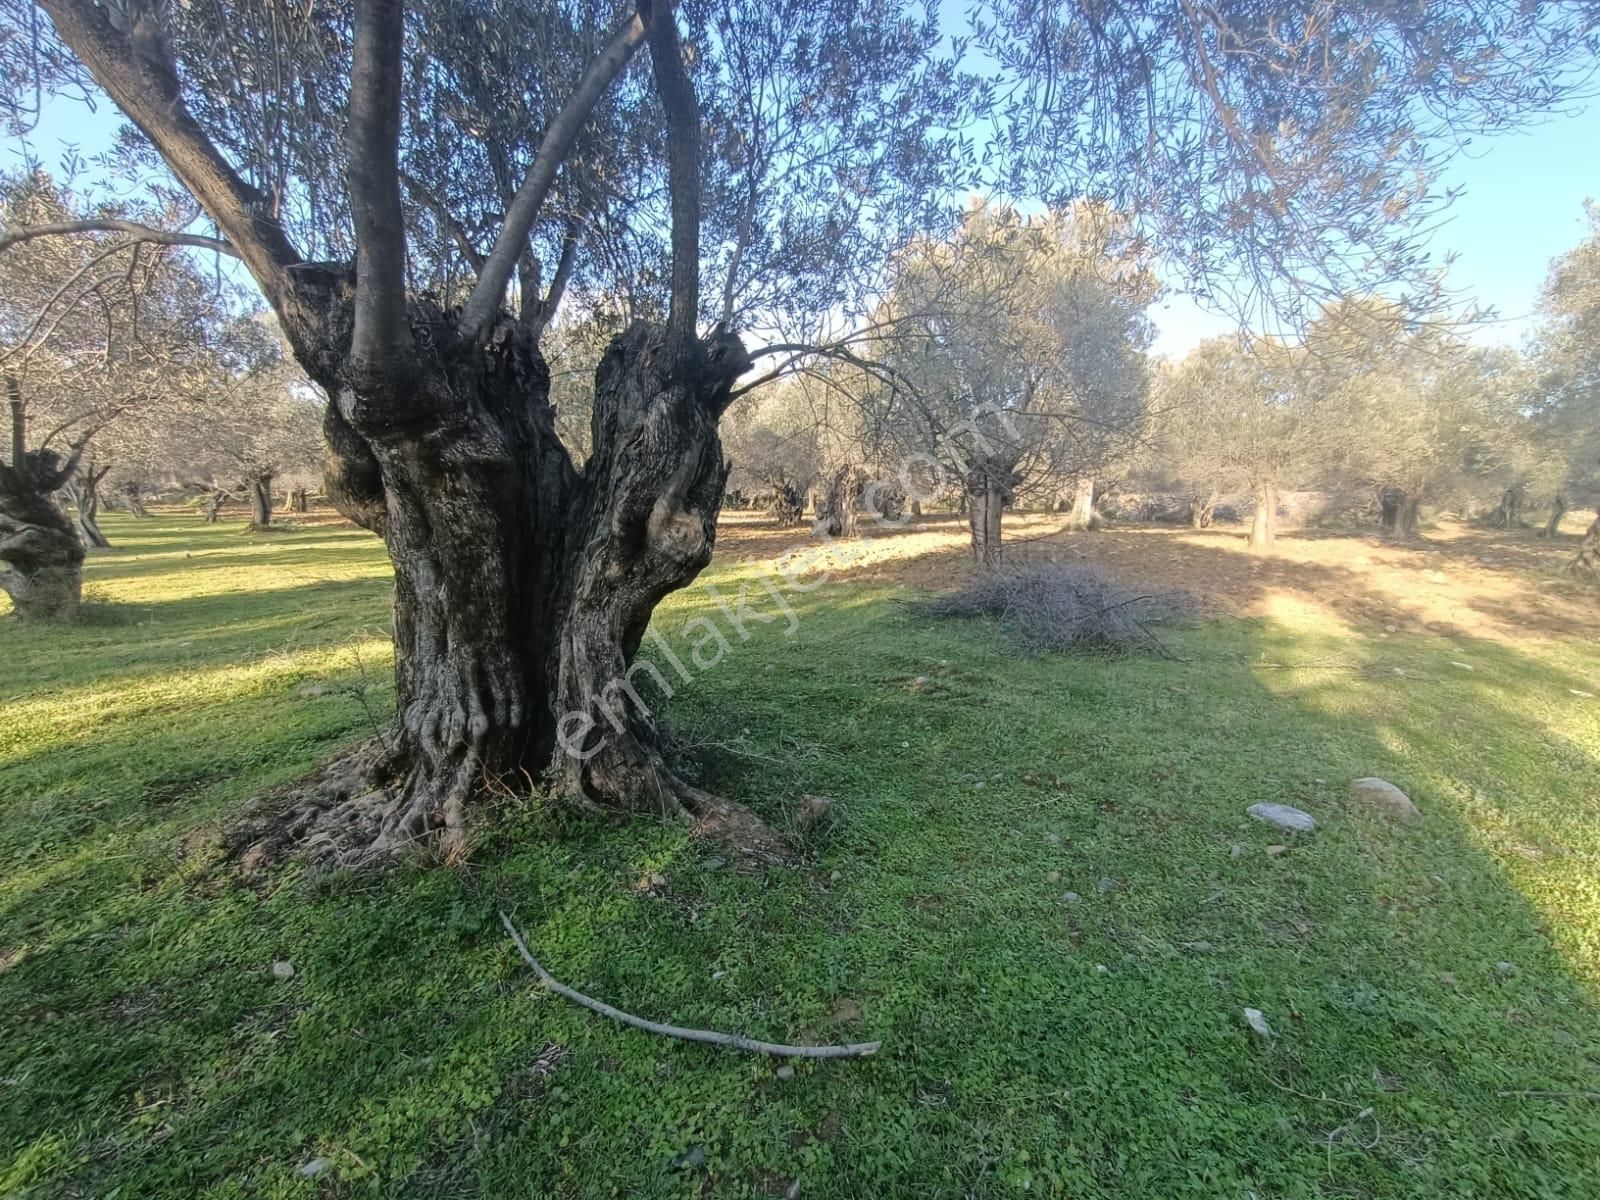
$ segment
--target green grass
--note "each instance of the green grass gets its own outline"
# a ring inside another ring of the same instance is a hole
[[[248,880],[223,865],[218,833],[241,804],[363,733],[389,703],[386,561],[365,534],[316,528],[254,540],[189,519],[109,520],[119,552],[91,560],[90,590],[128,620],[51,631],[0,623],[0,1195],[25,1197],[728,1196],[883,1197],[1585,1197],[1599,1193],[1600,1076],[1600,700],[1600,649],[1579,639],[1518,647],[1348,628],[1219,621],[1174,635],[1179,660],[1016,659],[980,624],[924,625],[882,589],[839,580],[801,598],[799,631],[764,625],[666,706],[673,727],[700,748],[703,783],[777,818],[800,792],[835,797],[837,824],[810,839],[811,870],[737,876],[675,826],[590,823],[524,802],[498,810],[465,867],[316,876],[289,868]],[[882,1038],[881,1056],[775,1075],[776,1062],[640,1035],[540,991],[517,961],[494,916],[504,906],[557,977],[634,1013],[781,1040]],[[1399,827],[1346,801],[1346,781],[1372,773],[1398,781],[1426,812],[1420,825]],[[1325,824],[1281,856],[1243,809],[1261,799],[1301,804]],[[669,634],[716,606],[696,587],[663,605],[658,626]],[[1244,1005],[1264,1010],[1276,1037],[1263,1043],[1241,1021]],[[706,577],[727,591],[758,568],[729,562]],[[294,1175],[314,1155],[332,1164],[319,1181]],[[660,897],[636,888],[651,871],[669,879]]]

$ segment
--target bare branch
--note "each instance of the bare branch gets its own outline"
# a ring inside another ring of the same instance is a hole
[[[63,40],[128,118],[144,132],[173,171],[225,235],[235,254],[245,263],[273,306],[282,312],[291,283],[286,269],[302,259],[258,192],[241,178],[192,116],[184,102],[171,53],[152,13],[142,13],[139,24],[143,35],[137,39],[119,32],[111,23],[109,7],[88,0],[39,0]]]
[[[142,223],[123,219],[101,218],[48,224],[13,229],[0,234],[0,254],[15,245],[41,237],[94,232],[120,232],[137,241],[169,246],[199,248],[240,258],[239,251],[225,240],[206,236],[158,229]]]
[[[882,1042],[818,1046],[796,1046],[771,1043],[747,1038],[743,1036],[662,1024],[626,1013],[560,983],[533,957],[521,936],[503,910],[500,914],[504,926],[525,963],[532,969],[546,988],[594,1012],[643,1031],[681,1040],[721,1046],[779,1057],[819,1058],[823,1059],[870,1056],[881,1049]]]
[[[460,328],[463,336],[470,339],[482,333],[498,310],[512,275],[562,162],[571,150],[589,115],[632,57],[645,36],[644,19],[637,11],[625,20],[583,72],[573,92],[545,134],[528,174],[519,188],[462,313]]]
[[[356,372],[390,380],[403,378],[411,372],[412,346],[406,315],[405,270],[405,232],[400,191],[399,154],[403,35],[403,9],[400,0],[358,0],[355,17],[355,39],[347,139],[349,190],[357,243],[357,274],[351,365]]]

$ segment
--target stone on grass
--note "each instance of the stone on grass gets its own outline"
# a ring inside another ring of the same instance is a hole
[[[1266,852],[1268,856],[1274,857],[1279,856],[1287,852],[1289,848],[1287,845],[1279,844],[1274,844],[1266,846]]]
[[[1293,832],[1313,832],[1317,827],[1317,823],[1311,815],[1299,809],[1287,805],[1272,803],[1259,803],[1250,806],[1247,810],[1248,815],[1279,828]]]
[[[775,1072],[776,1078],[782,1081],[792,1080],[795,1075],[795,1068],[791,1065],[786,1064],[777,1068]]]
[[[1420,817],[1420,812],[1407,794],[1388,781],[1375,777],[1355,779],[1350,786],[1354,798],[1369,802],[1389,815],[1398,819],[1409,820]]]
[[[297,972],[291,961],[285,960],[277,960],[271,964],[271,973],[274,978],[280,980],[292,979]]]
[[[310,1160],[299,1167],[296,1171],[296,1176],[309,1179],[316,1178],[326,1173],[332,1165],[324,1158],[318,1157]]]
[[[1264,1039],[1272,1038],[1272,1031],[1262,1012],[1256,1008],[1246,1007],[1243,1011],[1243,1017],[1248,1026],[1258,1035]]]

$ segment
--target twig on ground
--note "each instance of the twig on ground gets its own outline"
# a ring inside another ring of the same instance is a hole
[[[881,1048],[882,1042],[817,1046],[791,1046],[760,1041],[738,1035],[674,1026],[650,1021],[622,1011],[561,984],[533,957],[521,936],[504,911],[499,914],[503,924],[522,958],[535,973],[546,988],[592,1011],[643,1031],[682,1040],[722,1046],[780,1057],[796,1057],[825,1059],[870,1056]]]

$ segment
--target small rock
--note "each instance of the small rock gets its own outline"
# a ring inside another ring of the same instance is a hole
[[[1266,846],[1266,852],[1268,856],[1276,857],[1287,852],[1290,847],[1280,844],[1275,844]]]
[[[973,785],[974,790],[978,790],[980,791],[985,789],[987,785],[986,781],[982,780],[978,780]]]
[[[704,860],[702,866],[708,870],[719,870],[726,866],[726,859],[719,856],[714,856]]]
[[[1098,890],[1103,893],[1110,893],[1116,891],[1119,885],[1116,880],[1108,877],[1103,877],[1097,881]]]
[[[1380,778],[1368,777],[1352,781],[1350,786],[1353,797],[1371,803],[1395,818],[1408,820],[1418,818],[1421,814],[1409,797],[1396,786]]]
[[[792,1181],[785,1193],[785,1200],[798,1200],[801,1194],[801,1181],[798,1179]]]
[[[1061,872],[1052,870],[1046,873],[1045,878],[1046,882],[1051,884],[1058,883],[1061,879]]]
[[[792,1080],[795,1075],[795,1070],[793,1066],[786,1064],[777,1068],[775,1075],[777,1079],[784,1081]]]
[[[667,877],[659,873],[651,873],[648,877],[647,883],[650,890],[662,890],[666,888],[668,884]]]
[[[316,1157],[301,1165],[295,1172],[298,1177],[309,1179],[316,1178],[324,1174],[330,1169],[331,1165],[327,1159]]]
[[[694,1145],[673,1160],[672,1167],[680,1169],[695,1169],[705,1166],[709,1160],[702,1146]]]
[[[830,875],[830,882],[838,882],[842,880],[842,872],[838,870],[833,870]]]
[[[926,676],[916,676],[913,681],[914,686],[919,688],[924,687],[928,684],[929,680]]]
[[[1256,819],[1292,832],[1313,832],[1317,827],[1317,823],[1311,815],[1295,807],[1272,803],[1259,803],[1250,806],[1247,810],[1248,815]]]
[[[1505,961],[1496,962],[1494,969],[1497,974],[1503,976],[1510,976],[1517,973],[1517,968],[1515,964]]]
[[[1476,670],[1473,666],[1467,663],[1458,661],[1452,661],[1451,665],[1460,669],[1465,670],[1470,672]]]
[[[1069,891],[1064,894],[1062,898],[1064,902],[1071,904],[1076,903],[1080,900],[1079,894],[1075,892]]]
[[[324,686],[320,684],[306,684],[297,689],[298,695],[309,698],[322,696],[327,693],[328,689]]]
[[[1398,632],[1398,626],[1392,624],[1388,624],[1384,626],[1386,633],[1394,633]]]
[[[1454,972],[1448,971],[1443,971],[1438,973],[1438,977],[1441,982],[1449,986],[1454,986],[1456,982],[1456,976]]]
[[[1046,843],[1052,846],[1059,846],[1062,841],[1061,835],[1052,832],[1044,834],[1044,839]]]
[[[1245,845],[1238,843],[1231,843],[1229,847],[1229,857],[1236,859],[1243,857],[1246,852]]]
[[[292,979],[296,975],[296,970],[292,962],[288,960],[277,960],[271,964],[271,973],[274,978],[280,980]]]
[[[1095,971],[1097,975],[1105,975],[1109,973],[1109,968],[1103,964],[1095,964]]]
[[[1258,1035],[1264,1039],[1269,1039],[1273,1036],[1271,1028],[1261,1011],[1254,1008],[1247,1007],[1242,1010],[1244,1019],[1248,1026]]]

